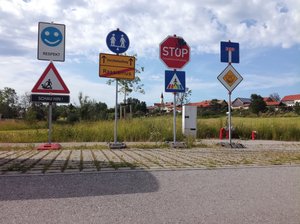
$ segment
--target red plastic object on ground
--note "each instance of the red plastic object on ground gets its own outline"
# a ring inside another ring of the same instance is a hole
[[[219,137],[221,141],[222,140],[225,133],[225,128],[221,128],[219,133]]]
[[[252,131],[251,134],[251,139],[254,140],[256,139],[256,134],[257,132],[256,131]]]
[[[37,147],[37,150],[57,150],[61,149],[62,146],[58,143],[47,143],[43,144]]]

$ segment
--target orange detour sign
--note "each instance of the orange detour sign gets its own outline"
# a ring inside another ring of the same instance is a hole
[[[133,80],[135,77],[135,57],[130,56],[116,55],[100,53],[99,60],[99,75],[100,77],[111,78],[124,79]]]

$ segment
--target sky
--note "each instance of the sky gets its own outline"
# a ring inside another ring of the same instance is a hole
[[[71,103],[78,105],[78,95],[80,91],[91,99],[106,103],[109,107],[113,107],[115,103],[115,85],[107,85],[108,78],[99,78],[99,53],[112,53],[106,44],[106,38],[109,33],[118,28],[126,34],[131,42],[126,55],[137,55],[136,67],[145,69],[139,76],[144,86],[145,94],[133,93],[129,96],[146,102],[148,107],[160,101],[160,96],[163,92],[165,102],[174,100],[172,93],[165,93],[164,81],[165,77],[165,70],[170,70],[159,58],[159,45],[169,35],[176,35],[182,37],[190,47],[190,61],[182,69],[186,74],[186,87],[192,90],[191,102],[213,99],[228,99],[228,92],[222,84],[218,81],[217,77],[225,68],[228,64],[220,62],[220,42],[229,40],[239,43],[240,63],[232,65],[244,79],[233,91],[232,98],[241,97],[249,98],[251,94],[255,93],[265,97],[277,92],[282,99],[285,95],[300,94],[300,0],[294,0],[150,0],[49,0],[45,1],[37,0],[0,0],[0,89],[7,87],[14,88],[19,96],[30,92],[50,62],[37,59],[38,27],[38,22],[52,22],[66,25],[65,46],[65,62],[53,62],[60,75],[70,90]]]

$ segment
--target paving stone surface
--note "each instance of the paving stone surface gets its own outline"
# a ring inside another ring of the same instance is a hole
[[[141,149],[131,144],[129,148],[123,149],[105,149],[102,144],[96,143],[92,144],[82,143],[64,143],[62,150],[46,150],[40,151],[33,149],[26,149],[26,146],[18,145],[11,148],[6,146],[0,145],[0,175],[31,174],[41,173],[84,172],[103,172],[117,170],[161,169],[188,169],[201,168],[210,169],[222,167],[243,167],[283,165],[288,166],[300,166],[300,142],[259,141],[241,141],[240,143],[246,146],[246,148],[223,148],[218,140],[205,140],[201,142],[201,147],[181,149],[165,148]],[[72,145],[77,148],[72,150]]]

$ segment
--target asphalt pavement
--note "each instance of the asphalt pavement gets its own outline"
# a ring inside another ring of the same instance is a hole
[[[300,166],[273,166],[272,167],[222,168],[186,170],[159,170],[155,171],[147,170],[120,170],[109,172],[101,172],[97,171],[86,173],[80,173],[28,174],[4,175],[0,176],[1,189],[0,194],[0,223],[59,223],[78,223],[125,224],[130,223],[149,224],[172,223],[239,224],[280,224],[284,223],[293,224],[300,224]]]

